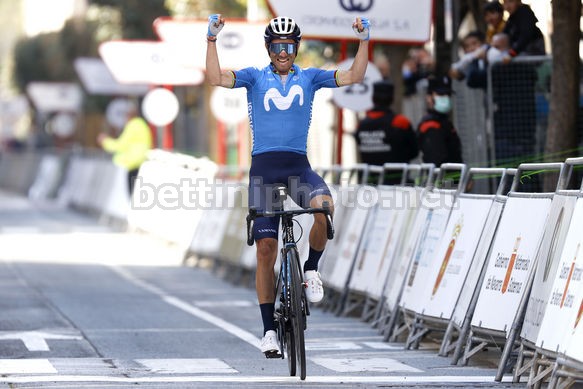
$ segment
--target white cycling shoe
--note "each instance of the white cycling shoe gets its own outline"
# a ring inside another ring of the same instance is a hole
[[[315,303],[319,302],[323,299],[324,295],[323,285],[321,280],[320,273],[314,270],[309,270],[304,273],[304,280],[306,284],[306,297],[309,302]]]
[[[280,358],[281,356],[277,334],[274,330],[268,330],[265,334],[261,341],[260,348],[267,358]]]

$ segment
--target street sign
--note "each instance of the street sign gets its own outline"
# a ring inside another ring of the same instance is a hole
[[[268,5],[275,15],[283,15],[294,18],[301,28],[304,37],[330,39],[336,40],[343,39],[356,39],[351,27],[355,17],[366,17],[370,19],[371,25],[371,39],[378,41],[386,41],[404,43],[423,43],[429,40],[432,17],[432,0],[325,0],[298,0],[294,1],[284,0],[268,0]]]
[[[89,94],[97,95],[142,96],[148,92],[149,88],[148,84],[121,84],[116,80],[101,58],[80,57],[74,60],[74,67],[84,87]]]
[[[26,86],[26,91],[36,109],[41,112],[77,112],[80,110],[82,101],[82,91],[79,85],[75,83],[55,82],[31,82]]]
[[[216,43],[222,69],[239,69],[251,66],[264,67],[270,62],[265,46],[263,35],[267,23],[253,23],[227,20],[223,29],[220,33]],[[190,65],[200,69],[206,69],[206,38],[209,21],[192,19],[177,19],[162,17],[154,20],[154,28],[158,35],[163,41],[189,53]]]
[[[364,79],[362,83],[354,84],[344,87],[333,89],[333,101],[340,107],[357,111],[365,111],[373,107],[372,98],[372,91],[374,83],[382,80],[382,76],[379,70],[374,64],[369,62],[367,68]],[[350,58],[341,62],[338,66],[339,69],[348,69],[354,60],[354,58]]]
[[[100,55],[117,81],[123,84],[175,85],[198,85],[203,82],[204,76],[201,70],[193,64],[193,55],[190,48],[180,47],[163,42],[151,41],[107,41],[98,46]]]
[[[164,88],[157,88],[150,91],[144,98],[142,105],[142,111],[147,121],[156,126],[166,126],[175,120],[179,111],[179,103],[175,94],[169,90]]]
[[[211,110],[215,117],[219,120],[229,124],[236,124],[248,118],[248,115],[246,89],[242,88],[229,89],[221,87],[216,87],[212,93],[210,102]]]

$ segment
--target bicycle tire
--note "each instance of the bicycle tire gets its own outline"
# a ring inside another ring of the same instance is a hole
[[[287,251],[287,258],[290,270],[290,277],[291,281],[290,290],[290,317],[292,330],[295,346],[295,354],[299,367],[301,380],[305,380],[306,376],[306,357],[304,331],[306,327],[306,320],[303,297],[303,288],[299,265],[299,256],[296,248],[292,248]]]

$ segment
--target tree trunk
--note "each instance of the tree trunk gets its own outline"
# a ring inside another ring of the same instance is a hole
[[[545,152],[547,161],[562,161],[576,154],[577,140],[577,116],[579,96],[580,76],[579,43],[580,34],[579,23],[581,15],[581,0],[554,0],[552,4],[553,30],[551,41],[553,55],[550,105]],[[546,190],[552,190],[552,183],[544,183]]]

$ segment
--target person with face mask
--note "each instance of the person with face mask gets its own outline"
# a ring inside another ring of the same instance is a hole
[[[429,77],[428,84],[426,101],[427,105],[427,111],[418,126],[418,142],[422,157],[424,163],[432,163],[438,167],[444,163],[462,163],[461,146],[461,142],[456,130],[449,116],[452,108],[452,103],[451,96],[452,92],[451,85],[451,79],[447,76]]]

